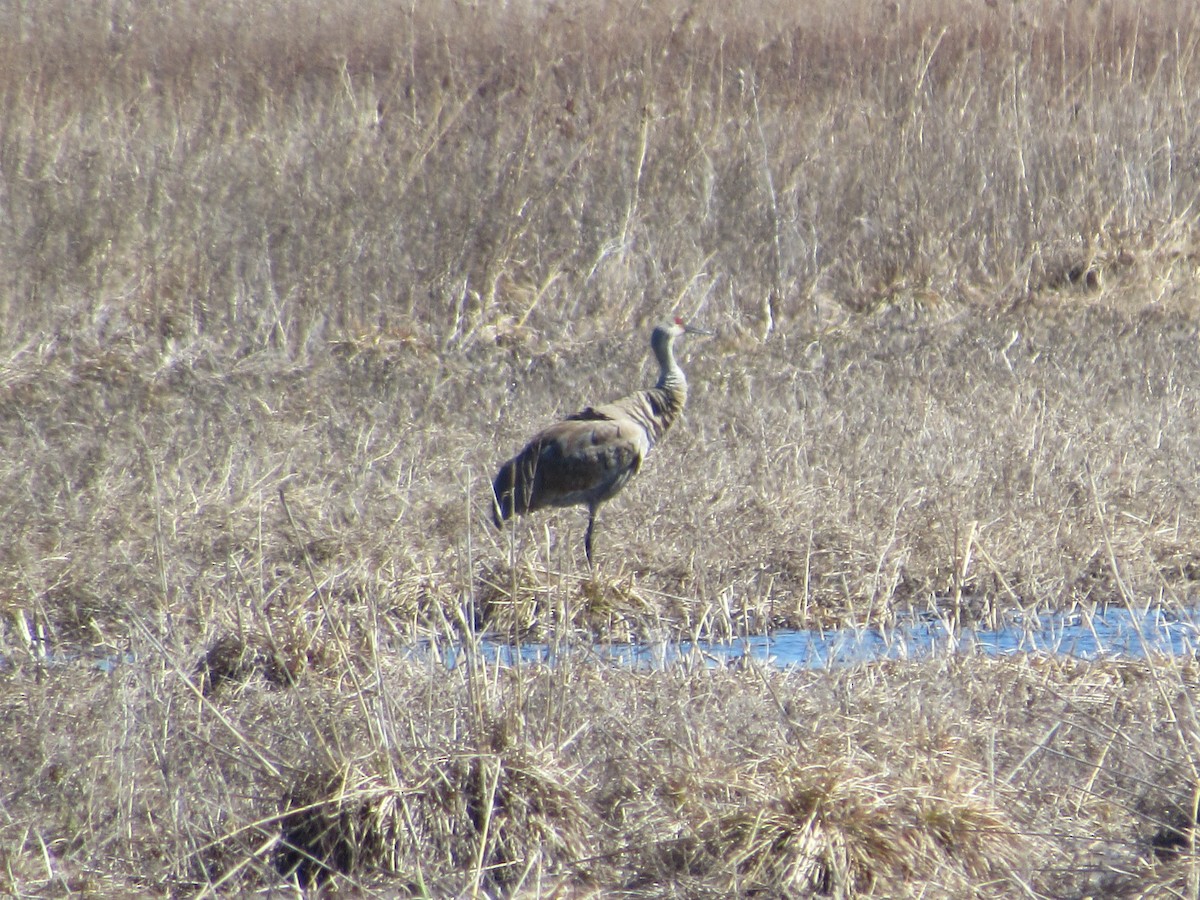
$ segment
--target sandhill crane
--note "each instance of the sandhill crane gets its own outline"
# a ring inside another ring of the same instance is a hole
[[[687,400],[687,382],[673,355],[674,339],[686,333],[711,334],[677,319],[654,328],[650,343],[661,369],[656,386],[597,407],[588,407],[540,432],[514,457],[502,465],[493,482],[495,523],[498,529],[510,517],[548,507],[563,507],[581,504],[588,506],[589,515],[584,547],[589,566],[593,559],[593,536],[598,506],[618,493],[641,466],[644,458],[673,424]]]

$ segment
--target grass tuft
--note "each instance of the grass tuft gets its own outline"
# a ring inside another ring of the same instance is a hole
[[[335,875],[355,876],[367,871],[378,871],[390,875],[400,875],[401,847],[406,829],[401,805],[403,799],[396,790],[361,773],[341,772],[332,775],[311,773],[288,792],[284,800],[280,843],[275,855],[275,863],[284,878],[294,878],[302,887],[322,884]]]
[[[227,684],[235,688],[255,676],[261,676],[268,684],[280,687],[292,686],[303,672],[306,662],[293,648],[277,648],[269,639],[259,635],[249,635],[243,638],[232,633],[220,636],[210,645],[201,658],[195,670],[195,679],[202,692],[207,694]]]

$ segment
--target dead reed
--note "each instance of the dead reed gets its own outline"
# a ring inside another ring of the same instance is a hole
[[[909,611],[986,626],[1006,611],[1194,605],[1199,571],[1195,133],[1200,95],[1195,10],[1178,3],[824,3],[722,11],[673,3],[495,4],[51,2],[0,9],[0,623],[0,892],[203,895],[298,887],[426,896],[1152,896],[1197,893],[1194,663],[959,657],[822,672],[618,669],[587,657],[591,641],[729,635],[836,622],[884,624]],[[693,391],[685,417],[604,519],[596,574],[581,566],[582,519],[566,510],[495,532],[487,523],[487,477],[535,426],[646,382],[648,326],[678,311],[719,331],[683,354]],[[556,667],[496,667],[452,650],[483,632],[575,649]]]

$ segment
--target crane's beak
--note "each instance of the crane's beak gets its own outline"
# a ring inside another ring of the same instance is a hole
[[[707,336],[713,336],[713,332],[709,330],[703,329],[686,323],[683,327],[685,333]]]

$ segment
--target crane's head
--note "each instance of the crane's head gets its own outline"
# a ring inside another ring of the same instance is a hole
[[[671,321],[661,324],[654,329],[651,340],[652,346],[657,347],[663,344],[669,343],[679,336],[686,333],[711,336],[712,332],[700,328],[686,323],[681,317],[675,317]]]
[[[686,400],[687,387],[684,375],[676,363],[673,351],[673,343],[676,338],[686,333],[708,335],[712,333],[687,324],[680,318],[676,317],[671,321],[657,326],[651,336],[651,346],[660,366],[660,372],[657,388],[670,390],[676,397],[680,409]]]

